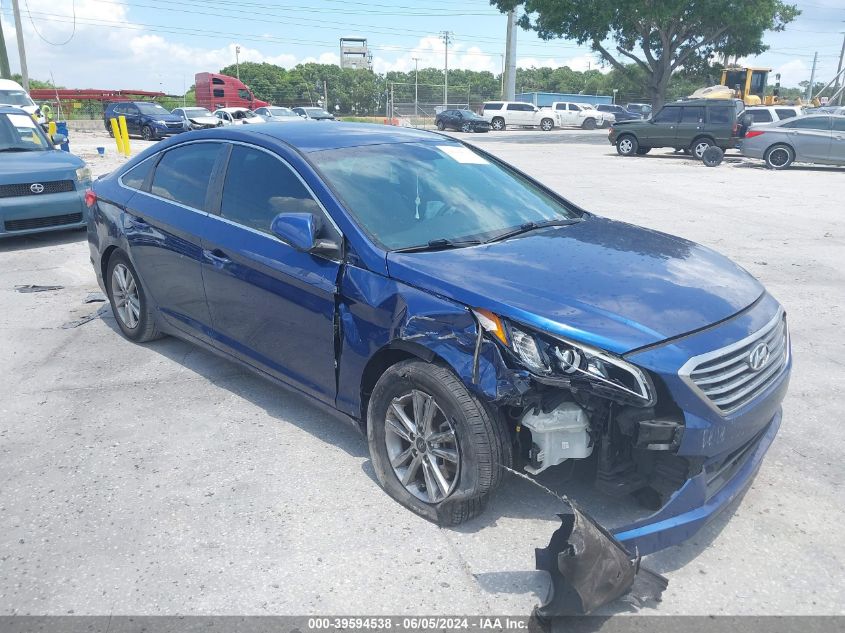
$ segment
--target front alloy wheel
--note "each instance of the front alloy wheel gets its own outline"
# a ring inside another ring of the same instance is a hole
[[[385,421],[385,446],[395,475],[408,492],[426,503],[435,503],[448,497],[454,489],[460,472],[460,457],[456,435],[451,423],[430,394],[415,389],[392,400]]]
[[[472,132],[472,128],[470,123],[466,122],[464,122],[461,127],[461,131],[465,133],[469,133]]]

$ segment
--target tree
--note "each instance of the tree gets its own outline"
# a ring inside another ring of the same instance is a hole
[[[778,0],[614,0],[491,0],[491,4],[504,12],[523,7],[519,22],[521,28],[534,30],[544,40],[563,38],[589,45],[617,70],[625,72],[630,59],[645,75],[647,92],[655,109],[659,109],[665,101],[670,78],[680,68],[704,65],[716,54],[739,56],[760,54],[769,47],[762,42],[765,31],[781,31],[801,13],[797,7]]]

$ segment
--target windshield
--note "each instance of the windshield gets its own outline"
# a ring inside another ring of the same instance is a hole
[[[167,115],[172,114],[162,106],[156,103],[151,103],[143,102],[141,103],[135,103],[141,113],[149,115]]]
[[[0,114],[0,152],[31,151],[45,151],[51,148],[47,138],[28,114],[23,113],[19,114]]]
[[[311,116],[330,116],[328,112],[321,108],[309,107],[302,109],[306,112]]]
[[[469,110],[460,110],[458,111],[462,114],[463,118],[470,119],[480,119],[483,117],[481,117],[474,112],[473,112]]]
[[[269,108],[266,108],[266,110],[271,116],[278,117],[297,117],[297,115],[291,110],[287,108],[277,107],[273,107]]]
[[[26,92],[19,90],[0,90],[0,104],[6,105],[23,106],[30,106],[35,105]]]
[[[186,116],[190,117],[194,117],[213,116],[207,109],[203,108],[185,108],[183,110]]]
[[[458,144],[439,144],[417,142],[373,145],[312,152],[310,158],[344,202],[345,206],[359,224],[377,243],[390,250],[422,246],[439,239],[454,242],[470,240],[486,240],[529,223],[578,218],[579,213],[504,165],[486,158],[472,149]]]

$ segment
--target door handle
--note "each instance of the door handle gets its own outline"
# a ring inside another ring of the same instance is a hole
[[[223,266],[227,264],[230,264],[232,260],[220,249],[214,249],[212,250],[203,250],[203,255],[210,261],[215,265],[219,266]]]

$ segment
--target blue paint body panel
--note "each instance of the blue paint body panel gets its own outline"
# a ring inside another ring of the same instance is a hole
[[[309,154],[327,149],[394,143],[459,144],[455,140],[427,132],[383,126],[335,123],[318,126],[304,122],[188,132],[159,143],[94,185],[98,197],[88,227],[92,263],[104,290],[103,269],[112,248],[125,250],[138,272],[165,330],[199,343],[309,397],[352,421],[360,421],[366,401],[361,385],[380,359],[397,352],[446,363],[474,394],[493,409],[534,387],[529,374],[509,360],[496,342],[479,335],[470,307],[483,307],[525,326],[603,348],[652,373],[683,414],[685,428],[678,454],[705,462],[701,473],[689,479],[654,516],[616,531],[620,540],[644,553],[682,542],[742,493],[754,476],[781,423],[781,402],[787,389],[791,359],[780,377],[752,401],[727,417],[719,414],[678,375],[688,359],[726,346],[760,330],[781,308],[747,272],[709,249],[675,237],[586,214],[582,223],[546,228],[500,242],[451,250],[411,253],[384,252],[365,235],[309,161]],[[344,253],[335,259],[299,252],[273,235],[234,224],[218,215],[222,172],[211,177],[208,210],[194,210],[121,184],[118,177],[145,159],[174,146],[199,140],[246,144],[274,153],[300,176],[343,238]],[[737,462],[716,484],[708,472],[730,459]]]

